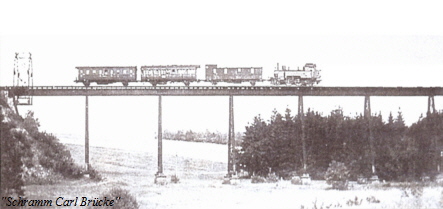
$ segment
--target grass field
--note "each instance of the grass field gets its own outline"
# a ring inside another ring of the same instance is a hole
[[[70,180],[50,185],[30,185],[26,187],[26,195],[28,199],[50,199],[54,200],[58,197],[69,199],[77,197],[84,197],[93,198],[114,187],[119,187],[129,190],[142,208],[158,208],[162,209],[177,208],[335,208],[436,208],[440,207],[440,199],[442,195],[442,188],[437,186],[425,186],[421,195],[414,196],[411,191],[394,185],[388,187],[380,185],[362,185],[352,184],[352,189],[345,191],[331,190],[324,181],[315,181],[310,185],[293,185],[288,181],[282,181],[275,183],[251,184],[249,179],[240,180],[236,185],[222,185],[222,179],[226,173],[227,149],[225,145],[172,141],[164,140],[164,173],[168,176],[176,174],[180,179],[179,184],[158,185],[154,184],[154,176],[157,171],[157,154],[155,141],[149,142],[145,147],[137,146],[130,149],[123,149],[104,147],[90,147],[90,163],[104,177],[103,181],[98,182],[85,178],[78,180]],[[67,144],[72,155],[79,164],[84,164],[84,149],[83,145]],[[379,204],[372,200],[380,200]]]

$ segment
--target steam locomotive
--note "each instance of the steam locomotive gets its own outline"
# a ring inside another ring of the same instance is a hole
[[[137,80],[137,66],[112,66],[108,67],[104,66],[90,67],[91,66],[79,67],[75,67],[78,71],[78,76],[75,82],[82,83],[87,86],[94,82],[98,84],[107,84],[121,82],[125,87],[131,82],[148,82],[152,85],[165,84],[169,82],[180,82],[188,86],[193,82],[198,82],[202,81],[209,82],[215,85],[220,82],[235,83],[249,82],[253,86],[258,82],[269,81],[274,85],[283,85],[312,86],[321,82],[320,70],[316,70],[316,65],[312,63],[307,63],[302,69],[292,70],[283,66],[281,70],[278,65],[274,72],[274,77],[267,80],[262,79],[263,70],[262,67],[219,67],[216,65],[205,65],[205,80],[197,80],[197,70],[201,67],[198,65],[162,65],[140,66],[140,80]]]

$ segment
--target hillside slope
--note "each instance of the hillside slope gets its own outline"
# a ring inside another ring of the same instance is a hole
[[[70,153],[63,144],[61,144],[57,138],[51,134],[38,131],[39,125],[38,120],[34,118],[33,112],[28,112],[24,118],[17,114],[13,108],[11,108],[7,99],[3,95],[0,99],[0,119],[1,161],[1,191],[2,195],[23,195],[24,191],[23,186],[33,184],[48,184],[60,181],[66,178],[77,178],[82,177],[83,169],[74,163],[74,161],[71,157]]]

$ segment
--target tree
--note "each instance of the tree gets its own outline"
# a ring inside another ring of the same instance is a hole
[[[374,161],[377,175],[384,180],[407,180],[413,178],[417,179],[423,175],[434,176],[440,161],[440,152],[443,148],[443,113],[431,114],[409,127],[405,125],[402,114],[400,110],[395,118],[391,113],[386,123],[380,114],[370,116],[374,151]],[[371,147],[369,142],[368,119],[361,114],[351,118],[343,115],[341,108],[333,111],[326,117],[308,110],[304,117],[304,131],[306,142],[308,172],[314,178],[323,178],[329,165],[333,161],[344,163],[349,171],[349,178],[354,179],[362,175],[369,178],[372,174],[372,156]],[[286,110],[284,116],[275,111],[269,121],[265,122],[260,116],[254,118],[253,123],[248,125],[241,144],[242,149],[239,153],[239,162],[252,174],[267,175],[270,169],[282,177],[293,171],[298,171],[302,170],[301,116],[291,116],[290,110]]]
[[[267,174],[268,167],[268,163],[265,156],[266,154],[265,146],[264,146],[268,136],[268,126],[264,120],[259,116],[255,117],[251,125],[246,127],[246,131],[241,144],[241,154],[239,157],[239,164],[242,164],[246,170],[250,173],[262,174],[263,175]]]
[[[409,146],[410,150],[414,151],[411,161],[412,165],[409,166],[413,168],[415,178],[419,178],[423,175],[427,175],[432,177],[436,175],[437,167],[440,162],[440,151],[443,147],[443,114],[439,113],[429,114],[424,118],[411,126],[407,132],[407,136],[410,141]]]
[[[23,122],[23,128],[28,131],[28,133],[32,136],[36,135],[38,133],[38,129],[40,126],[39,120],[34,118],[34,112],[32,111],[28,111],[25,118]]]
[[[392,112],[390,112],[388,119],[388,125],[392,125],[394,122],[392,114]]]

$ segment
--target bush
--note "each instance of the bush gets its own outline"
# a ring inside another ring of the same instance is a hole
[[[101,208],[124,209],[138,209],[139,207],[135,197],[130,194],[128,190],[123,189],[116,187],[118,188],[113,188],[100,196],[103,198],[106,197],[109,199],[114,199],[117,197],[121,197],[115,201],[113,206],[106,206]],[[91,209],[98,208],[93,206],[89,206],[90,209]]]
[[[22,187],[24,186],[24,182],[22,177],[23,168],[24,164],[21,157],[26,156],[31,153],[29,144],[27,142],[26,137],[24,133],[19,131],[12,131],[16,128],[10,123],[3,123],[4,116],[0,110],[0,139],[1,159],[0,161],[1,165],[0,192],[2,196],[24,195],[24,191]]]
[[[63,175],[64,177],[73,178],[77,178],[81,177],[83,173],[83,169],[76,165],[71,157],[69,150],[62,144],[59,141],[54,135],[45,133],[38,133],[33,136],[36,141],[36,145],[38,150],[39,150],[38,155],[39,163],[44,167],[52,170]]]
[[[402,196],[407,197],[408,197],[412,196],[416,198],[420,198],[423,194],[423,185],[419,183],[412,182],[405,185],[402,185],[401,189],[402,191]]]
[[[295,176],[291,179],[291,183],[297,185],[301,185],[302,183],[301,178],[299,176]]]
[[[283,169],[275,172],[277,176],[282,177],[283,180],[290,180],[294,177],[297,176],[297,171],[294,171],[291,167],[289,170],[289,168],[287,169]]]
[[[266,181],[267,180],[263,177],[259,176],[252,176],[251,179],[251,183],[265,183]]]
[[[77,178],[81,177],[83,173],[83,169],[74,163],[69,151],[55,136],[39,131],[38,129],[40,125],[37,119],[35,119],[32,110],[27,113],[25,119],[10,111],[7,120],[2,120],[6,117],[0,113],[1,163],[1,191],[2,195],[11,194],[25,195],[22,187],[27,184],[45,184],[58,182],[64,178]],[[1,108],[10,109],[6,106],[1,106]]]
[[[180,180],[177,175],[173,175],[172,177],[171,175],[171,182],[174,183],[178,183]]]
[[[97,181],[99,181],[103,180],[103,178],[98,171],[91,167],[89,169],[89,175],[90,179]]]
[[[23,179],[26,184],[36,184],[40,185],[47,184],[53,184],[58,182],[62,180],[63,176],[60,174],[44,168],[40,165],[39,165],[28,168],[29,167],[23,167]]]
[[[331,185],[333,189],[344,190],[348,189],[348,180],[350,175],[348,170],[344,163],[333,161],[329,164],[329,167],[325,175],[326,182]]]
[[[279,181],[279,178],[276,174],[272,173],[271,175],[270,173],[266,179],[266,182],[270,183],[274,183]]]
[[[45,168],[53,171],[60,174],[65,177],[70,178],[79,178],[83,175],[84,171],[81,167],[75,164],[68,149],[61,143],[60,143],[58,138],[51,134],[44,132],[39,132],[38,127],[39,129],[40,124],[38,120],[34,118],[34,114],[31,110],[27,112],[26,117],[23,121],[22,125],[24,129],[28,132],[32,139],[33,147],[39,151],[34,153],[34,154],[38,160],[37,164],[39,164]],[[36,166],[36,162],[34,162],[30,165],[26,165],[29,167]]]

